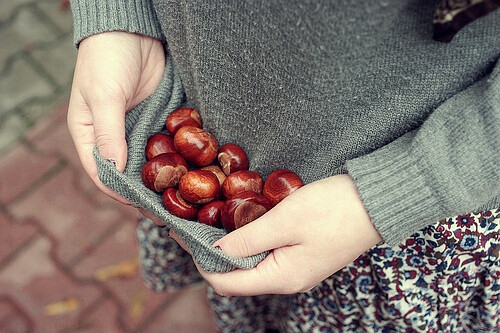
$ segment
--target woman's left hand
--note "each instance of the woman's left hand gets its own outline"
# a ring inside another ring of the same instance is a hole
[[[254,268],[248,270],[240,269],[225,273],[215,273],[204,271],[198,265],[198,270],[219,295],[234,295],[247,296],[265,294],[291,294],[309,290],[328,277],[354,260],[360,255],[382,240],[380,235],[371,222],[352,179],[347,175],[339,175],[323,179],[304,186],[290,195],[268,212],[256,220],[232,232],[215,242],[213,246],[219,246],[225,254],[235,257],[245,257],[272,250],[268,256]],[[171,236],[187,251],[186,245],[171,231]]]

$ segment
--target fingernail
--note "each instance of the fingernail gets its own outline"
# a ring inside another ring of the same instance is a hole
[[[214,247],[216,248],[215,249],[222,251],[222,248],[218,245]]]
[[[112,163],[115,168],[116,166],[116,161],[114,159],[110,158],[106,160],[111,163]]]

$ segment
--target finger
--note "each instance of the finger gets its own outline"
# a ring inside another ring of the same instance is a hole
[[[91,112],[82,96],[78,92],[72,91],[68,109],[67,120],[68,127],[80,160],[85,171],[100,190],[110,197],[120,202],[128,205],[132,205],[132,203],[104,185],[99,179],[98,175],[96,162],[93,153],[93,151],[95,144],[94,130],[92,124],[92,116]]]
[[[169,236],[177,242],[187,253],[191,254],[187,246],[173,230],[169,230]]]
[[[293,246],[278,249],[272,252],[254,268],[248,270],[240,269],[225,273],[213,273],[204,271],[195,263],[201,274],[214,289],[217,294],[224,296],[250,296],[268,294],[289,294],[301,291],[306,288],[301,285],[301,264],[297,258],[300,258],[300,246]]]
[[[154,223],[160,227],[165,227],[165,223],[163,222],[155,216],[149,212],[141,208],[138,208],[139,212],[147,218],[154,222]]]
[[[266,213],[254,221],[228,234],[217,241],[212,245],[220,247],[225,254],[234,257],[246,257],[282,247],[296,244],[296,230],[291,216],[283,209],[276,207]]]
[[[125,118],[126,102],[124,98],[115,98],[101,94],[89,99],[89,106],[91,110],[95,141],[101,155],[114,163],[118,171],[122,172],[125,169],[127,157],[127,145],[125,137]]]

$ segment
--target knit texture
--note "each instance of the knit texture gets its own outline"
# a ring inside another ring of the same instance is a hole
[[[99,154],[97,147],[93,150],[97,162],[99,179],[106,185],[136,205],[145,209],[150,212],[165,223],[165,227],[174,230],[179,237],[185,242],[197,263],[206,271],[224,272],[240,268],[251,268],[264,258],[265,254],[258,255],[246,258],[232,258],[211,246],[215,241],[225,235],[226,231],[195,222],[185,220],[172,215],[163,207],[160,195],[145,187],[141,179],[141,168],[146,163],[144,149],[147,140],[152,134],[162,131],[168,114],[180,106],[183,100],[183,88],[178,74],[172,64],[171,57],[167,56],[165,72],[163,78],[154,94],[126,114],[126,139],[128,143],[128,155],[126,168],[123,173],[118,172],[112,164]]]
[[[250,168],[266,176],[276,168],[291,168],[307,182],[346,172],[352,175],[374,224],[388,243],[394,245],[420,229],[450,215],[499,204],[498,149],[499,82],[496,75],[491,74],[500,53],[500,15],[497,11],[464,27],[448,45],[432,40],[432,18],[436,1],[394,1],[390,3],[340,0],[334,2],[326,1],[242,1],[234,2],[154,1],[154,9],[168,43],[167,71],[158,91],[127,115],[127,138],[130,156],[125,173],[119,174],[97,154],[100,178],[119,193],[159,217],[185,241],[202,268],[211,271],[227,271],[238,267],[251,268],[266,255],[242,259],[228,258],[210,245],[226,232],[171,216],[162,207],[158,196],[140,184],[140,168],[144,162],[143,151],[147,137],[162,128],[166,115],[182,103],[183,88],[186,96],[186,104],[199,109],[206,129],[217,137],[220,144],[235,142],[243,146],[250,158]],[[482,165],[472,165],[465,163],[471,154],[482,154]],[[75,15],[75,34],[82,30],[84,19]],[[100,15],[88,10],[86,20],[100,22]],[[109,21],[103,29],[116,30],[116,22]],[[406,207],[405,220],[398,215]],[[90,7],[88,2],[80,1],[79,6]],[[453,159],[457,154],[464,157],[459,161]]]
[[[370,216],[386,242],[390,244],[399,244],[401,234],[409,236],[415,232],[415,225],[400,222],[420,218],[422,228],[426,226],[426,221],[437,221],[444,216],[451,216],[479,210],[486,210],[490,207],[500,207],[499,194],[500,171],[498,159],[486,159],[479,165],[469,162],[481,160],[485,154],[497,155],[500,145],[500,65],[498,65],[490,76],[458,94],[441,105],[417,131],[412,131],[384,147],[370,154],[348,161],[346,165],[349,173],[354,179]],[[492,199],[491,193],[496,194]],[[382,182],[384,186],[378,186]]]
[[[71,6],[74,22],[79,22],[74,27],[74,42],[77,47],[82,39],[94,34],[109,31],[125,31],[144,35],[161,40],[164,40],[159,23],[152,5],[151,1],[145,0],[130,0],[108,1],[93,0],[77,1],[71,0]]]

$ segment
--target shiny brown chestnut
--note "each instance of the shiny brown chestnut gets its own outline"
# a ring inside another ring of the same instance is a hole
[[[269,175],[264,183],[263,190],[263,194],[269,201],[274,207],[277,204],[287,196],[295,191],[304,185],[300,177],[294,172],[290,170],[284,169],[279,169],[274,171]]]
[[[219,181],[219,185],[220,183],[221,187],[223,183],[226,178],[226,176],[222,170],[218,165],[208,165],[210,166],[202,167],[201,170],[205,170],[213,172],[215,174]]]
[[[267,199],[261,194],[250,191],[244,191],[246,192],[241,192],[235,195],[226,201],[221,211],[221,221],[224,228],[229,232],[241,227],[255,220],[271,209],[271,205]]]
[[[247,155],[243,148],[233,143],[228,143],[219,148],[217,158],[222,169],[225,174],[228,175],[237,171],[244,170],[248,170],[249,166],[249,163]]]
[[[146,156],[147,161],[151,160],[154,157],[163,153],[176,153],[175,147],[173,142],[173,138],[167,134],[163,133],[157,133],[148,138],[145,150]]]
[[[204,205],[198,210],[197,219],[199,222],[218,228],[222,228],[221,219],[220,219],[222,207],[224,206],[224,201],[218,200],[214,200]]]
[[[189,169],[185,160],[177,153],[164,153],[153,158],[144,164],[141,174],[142,180],[145,186],[156,192],[164,192],[167,188],[176,186],[181,178]]]
[[[223,183],[222,186],[222,192],[225,197],[229,198],[236,194],[240,192],[247,191],[252,191],[257,193],[261,193],[262,191],[263,182],[261,177],[258,172],[247,170],[240,170],[229,175]]]
[[[178,130],[174,137],[174,145],[179,154],[188,162],[198,167],[201,167],[209,165],[214,161],[217,155],[218,147],[218,143],[214,136],[205,130],[191,126],[184,126]]]
[[[193,170],[188,172],[182,176],[179,182],[179,187],[180,195],[188,202],[196,204],[201,204],[209,202],[215,199],[219,195],[220,189],[219,179],[210,171],[199,169],[201,170]]]
[[[181,218],[190,220],[194,220],[197,216],[198,208],[197,206],[187,202],[184,200],[177,189],[171,187],[164,192],[162,196],[162,202],[164,207],[172,214]]]
[[[199,113],[196,109],[192,108],[179,108],[170,113],[167,117],[166,122],[166,127],[168,131],[171,135],[175,135],[175,134],[181,127],[188,126],[193,126],[198,128],[202,128],[202,122]]]

